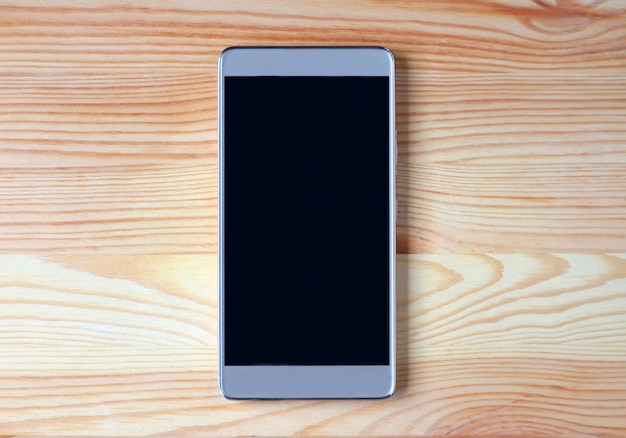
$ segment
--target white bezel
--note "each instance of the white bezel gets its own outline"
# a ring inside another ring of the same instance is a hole
[[[395,138],[395,84],[393,56],[389,50],[381,47],[238,47],[225,50],[220,56],[218,96],[219,114],[218,154],[219,170],[218,222],[219,226],[218,253],[223,246],[223,183],[222,179],[224,148],[223,88],[225,76],[388,76],[390,85],[389,102],[389,179],[390,269],[390,365],[377,366],[228,366],[224,365],[223,313],[223,258],[219,256],[219,321],[219,383],[222,394],[227,398],[242,399],[327,398],[382,398],[390,396],[395,388],[395,305],[396,265],[395,261],[396,235],[396,196],[395,183],[397,148]]]

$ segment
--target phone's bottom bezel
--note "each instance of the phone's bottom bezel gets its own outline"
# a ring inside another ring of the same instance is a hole
[[[220,389],[224,397],[231,399],[360,399],[378,399],[392,396],[395,386],[395,375],[392,365],[360,366],[292,366],[278,365],[276,366],[223,366],[220,375]]]

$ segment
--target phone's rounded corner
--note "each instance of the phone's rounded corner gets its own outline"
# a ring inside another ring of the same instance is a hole
[[[223,379],[221,373],[218,377],[218,385],[219,391],[223,398],[229,400],[234,400],[234,397],[230,394],[229,393],[225,387]]]
[[[219,388],[221,396],[226,400],[236,400],[238,399],[230,395],[220,386],[220,388]]]
[[[380,50],[381,49],[386,52],[389,57],[393,60],[395,60],[395,56],[393,52],[390,48],[384,46],[380,46]]]
[[[389,398],[393,397],[394,393],[395,394],[397,387],[395,377],[395,375],[391,383],[388,391],[384,398],[386,399]]]
[[[396,382],[392,381],[389,386],[390,387],[385,388],[385,390],[370,397],[372,399],[379,400],[383,400],[388,399],[394,396],[396,389],[395,383]]]
[[[238,394],[234,394],[229,390],[224,385],[222,380],[220,380],[219,389],[219,391],[221,395],[225,400],[233,401],[252,400],[256,400],[261,398],[255,398],[244,395]]]
[[[383,46],[377,46],[378,49],[382,51],[387,58],[391,65],[394,65],[395,63],[395,56],[392,50],[387,47]]]
[[[391,386],[387,392],[378,399],[383,400],[391,398],[394,396],[396,388],[394,387],[396,386]]]
[[[239,48],[236,46],[229,46],[222,50],[219,56],[221,58],[223,58],[227,53],[237,49]]]
[[[237,50],[239,48],[236,46],[231,46],[222,50],[219,56],[218,60],[218,64],[222,67],[225,61],[226,63],[226,58],[228,57],[230,53]]]
[[[392,368],[391,376],[387,390],[384,392],[386,393],[379,398],[383,399],[387,399],[392,397],[395,393],[397,387],[396,382],[396,374],[394,369]]]

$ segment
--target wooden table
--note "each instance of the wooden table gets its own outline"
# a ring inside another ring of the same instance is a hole
[[[207,1],[95,2],[3,0],[0,13],[0,434],[192,435],[492,435],[525,434],[625,436],[626,427],[626,2],[617,0],[405,1]],[[217,230],[216,66],[220,50],[232,45],[384,45],[395,51],[397,63],[399,165],[398,282],[398,391],[392,399],[378,401],[227,401],[219,395],[216,378]]]

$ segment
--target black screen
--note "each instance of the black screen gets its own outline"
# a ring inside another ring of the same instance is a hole
[[[223,242],[224,270],[224,352],[226,365],[389,365],[390,333],[389,307],[390,260],[389,199],[389,79],[385,77],[226,77],[224,92]]]

